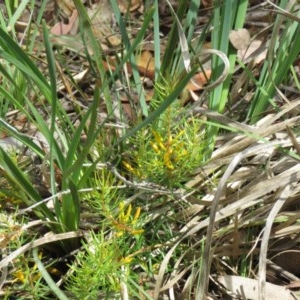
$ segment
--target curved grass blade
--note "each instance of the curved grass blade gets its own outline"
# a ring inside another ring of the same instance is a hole
[[[15,128],[8,123],[2,118],[0,118],[0,125],[2,125],[9,135],[13,136],[14,137],[20,141],[23,144],[27,146],[35,153],[41,158],[44,158],[45,154],[45,152],[27,136],[25,134],[21,133]]]
[[[44,279],[47,283],[50,288],[57,297],[61,300],[68,300],[69,298],[64,294],[62,290],[60,290],[51,277],[47,270],[43,264],[40,260],[38,256],[38,248],[34,248],[33,251],[33,257],[36,264]]]
[[[183,90],[197,70],[198,66],[194,66],[191,71],[183,77],[174,89],[173,91],[156,110],[149,114],[147,118],[135,127],[132,129],[122,137],[121,137],[115,145],[116,146],[127,139],[132,136],[137,132],[149,124],[154,120],[160,116],[174,101],[176,101]]]
[[[28,196],[30,200],[26,201],[26,199],[22,199],[29,207],[32,203],[36,203],[41,200],[41,196],[39,194],[24,174],[12,160],[6,152],[0,146],[0,165],[4,172],[8,174],[7,179],[11,180],[11,181],[19,186]],[[34,210],[38,217],[42,219],[46,217],[53,221],[55,220],[53,214],[45,204],[41,204],[38,208]]]
[[[274,49],[269,49],[269,51],[274,52],[274,55],[268,54],[269,59],[265,61],[259,80],[259,85],[264,87],[265,93],[261,89],[257,89],[252,100],[248,115],[250,123],[254,123],[257,122],[270,104],[276,107],[275,103],[272,100],[276,92],[276,89],[286,77],[287,74],[300,52],[300,39],[298,38],[300,33],[300,24],[296,21],[292,21],[289,19],[285,25],[284,31],[279,35],[278,33],[284,20],[284,16],[280,15],[276,18],[275,27],[278,28],[278,32],[273,32],[272,37],[272,44]],[[285,7],[287,1],[282,1],[280,4],[281,7]],[[296,16],[300,17],[300,11]]]
[[[14,65],[24,73],[27,77],[30,76],[38,86],[43,93],[48,100],[50,92],[49,89],[49,85],[45,77],[36,66],[13,39],[0,27],[0,56]]]

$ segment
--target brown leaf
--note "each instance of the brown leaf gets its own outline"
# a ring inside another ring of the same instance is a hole
[[[137,66],[141,74],[147,77],[151,77],[150,78],[154,77],[155,69],[155,63],[154,58],[151,52],[147,50],[143,50],[140,55],[139,54],[136,60],[137,64]]]
[[[62,21],[57,23],[51,28],[50,33],[54,35],[61,35],[72,34],[76,34],[78,29],[78,13],[76,9],[74,9],[71,15],[68,20],[68,24],[64,24]]]
[[[261,47],[265,47],[264,46],[260,40],[256,39],[254,40],[253,40],[247,48],[242,50],[239,50],[237,54],[238,58],[243,61],[247,60],[250,56],[251,55]],[[266,48],[259,52],[259,54],[254,57],[254,65],[257,65],[261,63],[266,57],[267,51],[268,51],[267,46]]]
[[[138,9],[141,5],[141,0],[118,0],[118,4],[119,8],[122,13],[126,13],[128,11],[132,12]]]
[[[192,80],[190,81],[186,87],[188,90],[193,91],[197,91],[202,90],[203,86],[207,83],[207,80],[209,80],[211,76],[211,70],[206,70],[205,73],[203,72],[198,73],[194,75]]]
[[[109,0],[103,0],[91,6],[87,11],[91,21],[93,32],[95,36],[100,42],[103,49],[110,47],[115,47],[121,45],[121,39],[113,30],[111,25],[113,24],[114,20],[113,18],[114,14],[111,6]]]
[[[66,17],[70,17],[72,15],[75,8],[75,6],[72,0],[55,0],[56,4],[59,9],[64,15]],[[52,1],[47,1],[50,2]]]

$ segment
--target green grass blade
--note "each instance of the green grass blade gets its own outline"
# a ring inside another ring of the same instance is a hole
[[[148,107],[146,103],[145,94],[143,90],[143,84],[142,84],[136,62],[135,56],[133,52],[138,48],[137,46],[145,34],[149,24],[154,14],[154,10],[150,9],[147,13],[146,17],[144,19],[143,24],[139,31],[138,35],[135,40],[133,44],[131,44],[126,30],[126,26],[122,18],[121,13],[116,0],[110,0],[117,22],[119,26],[124,45],[127,53],[125,57],[129,59],[130,63],[132,66],[132,73],[135,84],[136,89],[139,96],[139,102],[142,112],[144,116],[148,116]],[[125,58],[123,61],[125,62]],[[120,65],[123,66],[123,64]]]
[[[79,15],[79,20],[80,32],[83,42],[84,47],[85,45],[86,56],[88,60],[92,73],[95,78],[100,79],[102,86],[102,91],[104,95],[104,100],[106,104],[108,115],[113,115],[113,104],[109,87],[109,79],[103,63],[101,44],[98,41],[94,34],[89,17],[85,8],[81,0],[74,0],[74,3],[78,11]],[[90,47],[92,51],[92,57],[89,53],[87,46],[91,46]]]
[[[49,151],[50,171],[50,180],[51,184],[50,184],[52,195],[56,194],[56,185],[55,174],[53,154],[54,143],[56,127],[56,118],[57,102],[56,79],[55,63],[54,56],[52,50],[52,46],[50,42],[48,30],[44,21],[43,24],[43,35],[45,44],[47,61],[48,61],[48,67],[50,79],[51,103],[51,107],[50,134],[51,132],[49,143],[50,153]]]
[[[53,134],[48,127],[47,123],[36,108],[35,107],[33,103],[27,103],[30,108],[31,111],[36,120],[37,127],[38,127],[40,132],[45,138],[47,142],[51,141]],[[61,169],[64,164],[65,159],[61,148],[58,144],[56,138],[55,140],[54,138],[52,147],[53,151],[53,155],[55,158],[59,168]]]
[[[6,152],[0,146],[0,163],[3,169],[9,172],[10,177],[14,179],[22,188],[29,196],[34,202],[38,202],[41,198],[39,194],[33,187],[28,180],[23,174],[22,172],[15,164]]]
[[[38,254],[38,249],[37,247],[33,249],[33,255],[35,263],[36,264],[44,279],[47,283],[50,288],[57,297],[61,300],[67,300],[69,299],[59,288],[53,280],[47,270],[44,266],[42,262],[40,260]]]
[[[74,135],[72,143],[71,143],[69,152],[67,156],[65,170],[66,168],[65,175],[66,179],[75,171],[81,170],[81,167],[95,140],[95,135],[97,123],[97,117],[100,98],[100,88],[96,86],[95,89],[93,102],[91,106],[82,120],[77,130]],[[75,155],[75,149],[79,149],[81,133],[85,126],[89,118],[90,120],[89,127],[88,127],[86,140],[85,144],[76,161],[73,163]]]
[[[78,193],[78,189],[76,185],[71,179],[69,183],[69,188],[71,192],[71,195],[65,195],[68,197],[64,197],[64,201],[62,207],[63,217],[64,223],[63,223],[68,229],[70,231],[74,230],[74,231],[78,230],[80,217],[80,202]]]
[[[236,59],[236,54],[237,50],[232,47],[229,42],[229,35],[231,30],[242,28],[243,24],[244,24],[248,1],[236,1],[218,1],[214,10],[213,21],[214,30],[212,32],[212,48],[217,49],[226,54],[229,60],[230,64],[229,72],[225,81],[210,92],[209,107],[210,109],[217,112],[222,113],[226,105],[231,82],[232,75],[234,70]],[[208,147],[207,152],[207,159],[209,159],[214,148],[215,140],[218,133],[218,128],[209,126],[207,129]],[[223,71],[223,61],[218,57],[212,57],[212,79],[213,81],[217,80]]]
[[[27,178],[23,173],[4,150],[0,146],[0,165],[4,172],[6,172],[8,176],[7,178],[11,180],[21,188],[28,196],[30,200],[26,201],[25,199],[21,199],[27,202],[25,203],[30,206],[31,204],[39,202],[41,200],[41,196],[39,194]],[[52,213],[49,209],[45,204],[40,204],[34,211],[40,218],[47,217],[54,222],[54,218]]]
[[[20,3],[17,7],[13,14],[9,20],[8,27],[8,29],[13,31],[15,34],[15,23],[19,20],[25,9],[29,1],[30,0],[24,0],[20,2]]]
[[[17,139],[23,144],[28,147],[41,158],[43,158],[45,154],[45,152],[37,145],[27,136],[25,134],[21,133],[15,128],[8,123],[2,118],[0,118],[0,124],[9,134]]]
[[[161,44],[160,37],[160,30],[159,11],[159,7],[158,0],[155,0],[154,3],[154,8],[153,19],[154,27],[153,31],[154,39],[154,51],[155,71],[155,79],[156,81],[159,75],[161,65],[161,61],[160,56],[161,58],[160,42]]]
[[[167,74],[170,74],[171,70],[172,69],[174,64],[173,65],[174,55],[177,53],[174,48],[174,45],[178,46],[179,35],[178,37],[177,23],[173,22],[171,30],[169,34],[168,42],[166,47],[162,61],[160,72],[161,73],[163,78],[167,76]],[[176,14],[179,21],[181,22],[184,16],[186,9],[187,9],[188,1],[182,0],[180,0]]]
[[[137,132],[149,124],[154,120],[160,116],[174,101],[176,101],[183,90],[197,70],[197,66],[194,66],[191,71],[191,72],[185,75],[179,82],[170,95],[166,97],[165,101],[154,111],[150,113],[148,117],[135,127],[132,129],[122,137],[118,141],[115,146],[119,144],[135,134]]]
[[[49,92],[49,86],[47,81],[44,76],[39,70],[36,66],[24,52],[13,40],[1,27],[0,29],[0,47],[2,48],[0,51],[0,56],[3,56],[3,58],[19,68],[26,75],[31,77],[36,83],[40,88],[40,90],[48,96],[47,92]]]
[[[190,42],[194,36],[196,28],[198,15],[199,7],[200,9],[201,0],[193,0],[189,2],[191,3],[190,4],[186,18],[185,25],[184,27],[188,29],[187,40]]]
[[[274,52],[274,58],[269,58],[264,64],[261,74],[260,73],[259,85],[264,87],[265,93],[262,93],[261,89],[257,89],[252,100],[250,110],[249,108],[248,117],[250,123],[254,123],[258,121],[266,110],[269,105],[273,103],[272,99],[275,95],[276,89],[282,82],[285,78],[293,63],[300,53],[300,42],[299,38],[300,30],[300,24],[296,21],[289,19],[285,25],[285,30],[279,35],[275,32],[273,32],[271,45],[274,45],[274,49],[270,49],[269,51]],[[284,16],[279,15],[276,20],[275,27],[279,28],[283,21]],[[281,7],[286,7],[286,1],[281,1]],[[300,17],[300,12],[298,12],[296,16]],[[275,103],[272,105],[276,107]]]

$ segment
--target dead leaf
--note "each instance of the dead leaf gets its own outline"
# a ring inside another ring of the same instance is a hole
[[[138,9],[141,5],[141,0],[118,0],[118,4],[119,8],[122,13],[125,13],[129,11],[132,12]]]
[[[243,28],[242,29],[234,30],[231,31],[229,35],[229,39],[232,45],[238,50],[242,50],[247,48],[250,43],[250,34],[248,30]]]
[[[227,289],[238,296],[243,297],[246,299],[255,300],[259,300],[258,286],[258,282],[257,280],[239,276],[232,276],[226,275],[224,276],[218,276],[218,282],[220,283]],[[283,286],[280,286],[273,284],[267,282],[265,288],[265,299],[280,300],[292,300],[295,298],[291,295],[293,294]]]
[[[238,51],[237,56],[240,60],[244,61],[248,59],[250,56],[251,55],[261,47],[263,47],[262,42],[261,40],[255,39],[250,44],[246,49],[240,50]],[[254,57],[254,65],[257,65],[261,63],[266,57],[268,49],[266,48],[261,51],[260,50],[259,54]]]
[[[75,6],[72,0],[55,0],[56,4],[60,11],[61,12],[63,13],[65,17],[70,17],[72,15],[75,8]],[[47,1],[50,2],[52,1]]]
[[[188,90],[193,91],[198,91],[203,89],[203,87],[207,82],[210,79],[211,75],[211,70],[206,70],[205,73],[203,72],[198,73],[194,75],[192,79],[188,84],[186,87]]]
[[[93,5],[87,9],[88,15],[90,18],[94,35],[100,42],[103,49],[105,49],[108,47],[104,45],[109,43],[108,48],[113,47],[118,47],[121,43],[121,38],[113,31],[112,26],[114,20],[113,18],[114,14],[111,6],[109,0],[103,0]]]
[[[141,74],[146,76],[149,77],[153,77],[154,79],[155,69],[155,63],[154,58],[151,52],[147,50],[143,50],[137,57],[136,60],[137,66]]]
[[[72,34],[76,34],[78,30],[78,13],[76,9],[74,9],[71,15],[68,19],[68,24],[66,24],[62,21],[57,23],[51,28],[50,33],[54,35],[61,35]]]
[[[136,113],[136,108],[133,108],[132,103],[133,102],[138,107],[139,100],[139,96],[138,95],[133,93],[132,95],[131,93],[131,100],[128,99],[128,95],[124,94],[120,94],[119,97],[121,101],[123,109],[130,121],[136,121],[137,111]],[[150,90],[145,90],[145,98],[146,102],[150,102],[153,98],[154,90],[152,89]]]

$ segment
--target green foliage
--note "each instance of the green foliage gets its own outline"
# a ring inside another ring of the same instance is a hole
[[[267,60],[265,60],[264,65],[260,74],[259,82],[257,84],[257,88],[253,97],[250,108],[248,112],[248,118],[251,123],[255,123],[262,117],[269,105],[271,105],[276,109],[278,109],[273,98],[277,90],[277,87],[286,79],[293,64],[299,55],[300,51],[300,39],[299,41],[300,27],[299,20],[293,20],[292,15],[289,16],[278,14],[274,25],[274,29],[272,33]],[[289,1],[281,0],[279,6],[282,8],[287,8]],[[281,25],[286,22],[283,32],[279,33],[281,29]],[[294,6],[290,7],[291,14],[293,12]],[[298,12],[295,17],[300,18],[300,13]]]
[[[98,234],[91,233],[89,241],[83,245],[83,250],[78,253],[76,257],[76,262],[70,266],[72,273],[68,281],[67,288],[77,299],[97,299],[100,294],[108,296],[110,293],[119,292],[123,276],[134,276],[134,274],[130,274],[130,265],[133,261],[131,257],[126,255],[129,249],[127,249],[124,243],[124,236],[119,234],[123,229],[117,228],[112,238],[106,239],[103,232]],[[124,269],[129,270],[124,274]]]
[[[227,79],[217,87],[201,94],[208,98],[208,109],[223,113],[226,106],[236,62],[236,50],[230,45],[228,37],[231,30],[243,27],[248,1],[215,1],[211,21],[194,40],[198,25],[196,21],[201,1],[178,1],[176,14],[183,27],[181,34],[186,35],[187,45],[195,45],[195,49],[188,49],[186,54],[191,55],[191,72],[182,61],[182,45],[178,45],[178,23],[173,22],[165,49],[161,52],[162,46],[159,15],[160,1],[146,1],[148,10],[140,24],[138,33],[131,36],[126,27],[126,20],[121,13],[116,0],[110,0],[123,43],[122,48],[116,57],[117,65],[107,71],[108,59],[95,35],[83,1],[73,0],[79,15],[80,40],[84,49],[78,60],[87,67],[92,82],[87,96],[73,77],[66,53],[53,46],[47,25],[41,22],[42,12],[38,15],[37,26],[30,24],[25,46],[16,39],[14,26],[27,3],[32,8],[35,1],[5,1],[8,11],[8,20],[0,12],[0,71],[1,75],[0,98],[0,130],[20,143],[25,148],[11,153],[0,146],[0,200],[3,208],[32,208],[36,218],[42,220],[53,234],[79,230],[86,231],[85,240],[74,239],[58,243],[67,254],[76,249],[75,259],[66,276],[66,288],[73,298],[84,299],[110,298],[111,293],[119,294],[123,284],[127,285],[130,297],[143,295],[148,299],[152,298],[141,288],[135,270],[141,270],[150,275],[147,284],[154,278],[158,278],[157,293],[162,285],[164,268],[172,280],[177,276],[174,265],[164,261],[172,257],[178,270],[184,265],[185,272],[191,271],[193,278],[186,281],[195,283],[197,295],[204,295],[209,274],[200,274],[204,269],[208,270],[210,260],[203,256],[205,246],[205,230],[210,201],[202,198],[204,193],[212,196],[222,169],[210,170],[205,183],[199,184],[199,193],[192,187],[186,188],[185,183],[192,179],[194,170],[202,166],[211,158],[219,128],[229,130],[232,123],[220,125],[221,116],[210,112],[211,120],[205,121],[189,103],[186,107],[180,100],[182,93],[189,94],[185,88],[199,68],[198,58],[211,23],[213,27],[211,38],[212,48],[222,51],[231,62]],[[273,45],[260,77],[248,117],[251,122],[257,121],[269,104],[278,86],[286,77],[299,51],[299,24],[289,19],[283,31],[284,42],[279,43],[279,35],[273,34]],[[61,299],[66,297],[51,277],[51,273],[42,264],[43,259],[35,248],[32,255],[27,253],[15,260],[12,275],[25,294],[35,299],[50,297],[53,293]],[[142,78],[136,66],[136,56],[153,23],[155,78],[153,98],[148,103]],[[21,233],[21,225],[15,219],[13,223],[0,214],[2,242],[1,246],[12,251],[23,246],[27,241]],[[70,86],[65,98],[75,95],[69,102],[73,104],[74,115],[67,113],[59,98],[58,87],[60,80]],[[19,111],[29,128],[25,134],[5,117],[11,109]],[[45,199],[31,173],[36,157],[41,163],[40,185],[46,186],[46,191],[51,194],[51,201]],[[215,56],[212,60],[212,81],[216,82],[223,70],[223,62]],[[202,223],[196,243],[191,245],[186,225],[197,227],[197,222]],[[118,92],[120,84],[135,117],[129,120]],[[45,51],[46,70],[41,68],[32,51],[36,49]],[[246,274],[249,259],[240,262],[238,268]],[[42,29],[43,44],[36,45],[35,38]],[[278,15],[275,28],[282,28],[283,17]],[[152,192],[158,185],[164,189],[165,194]],[[132,70],[132,77],[123,71],[129,64]],[[190,192],[195,195],[191,202],[185,195]],[[258,139],[258,134],[252,130],[249,137]],[[77,102],[77,95],[89,101]],[[177,197],[177,187],[184,197]],[[39,133],[38,138],[33,138],[33,131]],[[285,7],[288,1],[281,1],[281,7]],[[42,11],[47,1],[42,1]]]
[[[232,76],[235,66],[237,50],[230,44],[229,37],[230,31],[242,28],[244,23],[248,2],[247,0],[239,1],[238,0],[232,1],[219,1],[215,1],[215,7],[213,11],[213,25],[214,29],[212,32],[212,48],[220,50],[228,57],[230,64],[230,69],[226,79],[224,82],[212,90],[210,94],[209,105],[209,109],[217,112],[222,113],[228,100],[228,95],[230,88]],[[207,159],[209,159],[214,147],[216,137],[218,133],[218,127],[212,126],[208,126],[207,131],[208,142],[207,145]],[[213,81],[217,80],[219,76],[221,76],[223,68],[223,61],[218,57],[213,57],[212,62],[212,79]]]
[[[78,265],[72,265],[70,266],[73,272],[72,276],[70,278],[70,283],[67,290],[71,291],[78,299],[96,299],[100,290],[107,291],[114,291],[118,290],[119,283],[118,280],[121,265],[120,260],[122,256],[118,247],[117,243],[107,242],[102,234],[98,235],[93,234],[91,237],[91,242],[84,244],[84,251],[81,251],[77,256]]]
[[[125,157],[122,162],[126,169],[138,180],[144,180],[171,187],[179,186],[187,180],[193,170],[198,167],[203,163],[203,152],[205,144],[203,123],[201,119],[190,116],[184,116],[185,109],[179,99],[167,107],[165,111],[149,125],[136,134],[131,140],[131,147],[130,152],[126,153]],[[175,82],[166,79],[163,86],[156,85],[158,96],[158,100],[152,100],[152,106],[155,110],[163,102],[167,94],[174,89]]]
[[[180,186],[181,182],[187,180],[190,172],[202,162],[203,134],[202,122],[191,117],[177,120],[178,114],[185,111],[178,99],[183,90],[196,70],[196,66],[189,74],[182,73],[182,68],[172,70],[181,74],[180,80],[165,80],[160,74],[160,52],[155,53],[156,61],[156,78],[160,77],[156,85],[156,103],[151,106],[146,104],[144,91],[138,71],[134,69],[133,80],[128,88],[137,90],[139,101],[136,113],[140,121],[142,113],[146,118],[127,131],[109,129],[99,122],[99,113],[100,101],[104,100],[109,119],[113,118],[115,106],[111,92],[117,77],[118,79],[126,62],[136,65],[135,54],[138,46],[142,41],[152,19],[159,24],[158,3],[149,10],[135,39],[130,41],[121,15],[115,0],[111,1],[117,21],[122,29],[121,33],[126,50],[115,71],[111,74],[105,70],[100,45],[94,35],[85,9],[81,1],[74,1],[79,14],[80,33],[91,72],[96,81],[92,103],[87,109],[77,109],[78,118],[77,127],[66,112],[57,95],[58,74],[56,64],[63,63],[70,82],[74,82],[67,65],[54,55],[48,31],[43,23],[43,34],[48,68],[44,74],[37,66],[28,49],[33,49],[34,41],[25,49],[20,46],[17,40],[0,27],[0,57],[5,63],[0,65],[0,69],[5,85],[0,86],[0,96],[7,101],[1,108],[1,117],[11,108],[18,109],[41,136],[42,143],[37,143],[8,123],[4,117],[0,119],[1,128],[28,148],[30,155],[41,160],[43,168],[43,177],[52,197],[53,209],[41,202],[42,196],[23,167],[0,147],[0,166],[5,184],[18,189],[22,206],[30,207],[34,204],[33,211],[39,219],[53,221],[45,224],[55,233],[79,230],[79,220],[87,213],[98,217],[99,234],[91,233],[90,239],[76,257],[76,263],[70,267],[74,271],[68,281],[68,290],[80,299],[96,298],[100,291],[105,293],[119,291],[121,282],[127,278],[136,281],[132,269],[133,255],[144,246],[144,223],[141,208],[126,202],[127,197],[131,195],[131,189],[122,190],[122,185],[108,169],[98,169],[98,163],[114,161],[116,153],[121,145],[127,153],[133,142],[137,145],[135,152],[130,153],[129,162],[137,165],[138,179],[156,182],[171,187]],[[46,271],[40,267],[47,285],[40,278],[31,282],[37,292],[49,291],[48,285],[53,286]],[[78,239],[63,242],[63,247],[66,253],[79,247]],[[28,265],[20,266],[20,277],[35,271]],[[159,31],[156,31],[155,49],[159,50],[160,42]],[[168,57],[164,56],[162,73],[166,73]],[[185,1],[181,1],[181,18],[183,18],[186,5]],[[179,66],[180,50],[172,59]],[[139,289],[132,282],[131,289],[133,294]],[[173,51],[173,44],[169,43],[167,52]],[[172,40],[176,38],[176,27],[174,27]],[[81,189],[91,190],[83,195]],[[24,289],[29,289],[30,285],[24,284]],[[86,142],[81,142],[84,133]],[[36,264],[40,265],[39,260],[35,257]],[[90,48],[93,52],[93,57],[89,53]],[[170,238],[174,235],[170,229]],[[31,99],[38,99],[37,103]]]
[[[45,218],[57,222],[50,224],[55,232],[64,232],[78,229],[80,209],[78,189],[86,184],[83,179],[88,179],[84,171],[92,172],[82,166],[102,126],[97,124],[97,109],[99,105],[99,87],[95,87],[95,101],[82,117],[79,126],[75,129],[70,118],[61,104],[57,99],[55,61],[46,27],[44,25],[44,34],[49,70],[50,83],[30,58],[14,40],[0,28],[1,35],[0,44],[2,48],[1,57],[9,63],[0,67],[2,74],[11,84],[12,88],[5,91],[2,87],[0,93],[4,95],[15,108],[19,109],[36,128],[41,135],[45,144],[43,148],[26,135],[22,134],[1,117],[0,122],[2,129],[28,147],[31,155],[39,157],[43,163],[48,184],[53,195],[57,193],[56,172],[61,174],[61,186],[63,190],[69,189],[70,193],[63,194],[61,201],[57,198],[54,199],[54,214],[44,203],[33,209],[39,218]],[[18,166],[2,148],[0,148],[0,164],[3,169],[3,174],[10,183],[19,187],[26,196],[22,198],[27,206],[33,205],[41,200],[41,196],[32,183]],[[26,86],[32,86],[37,98],[42,98],[44,103],[38,108],[31,100],[31,93],[24,93],[20,84],[6,69],[12,65],[26,80]],[[87,139],[83,149],[80,138],[86,127],[88,121],[89,125],[86,135]],[[16,98],[14,91],[19,88],[19,95],[22,99]],[[72,241],[71,247],[77,247]],[[62,122],[57,122],[58,118]]]

